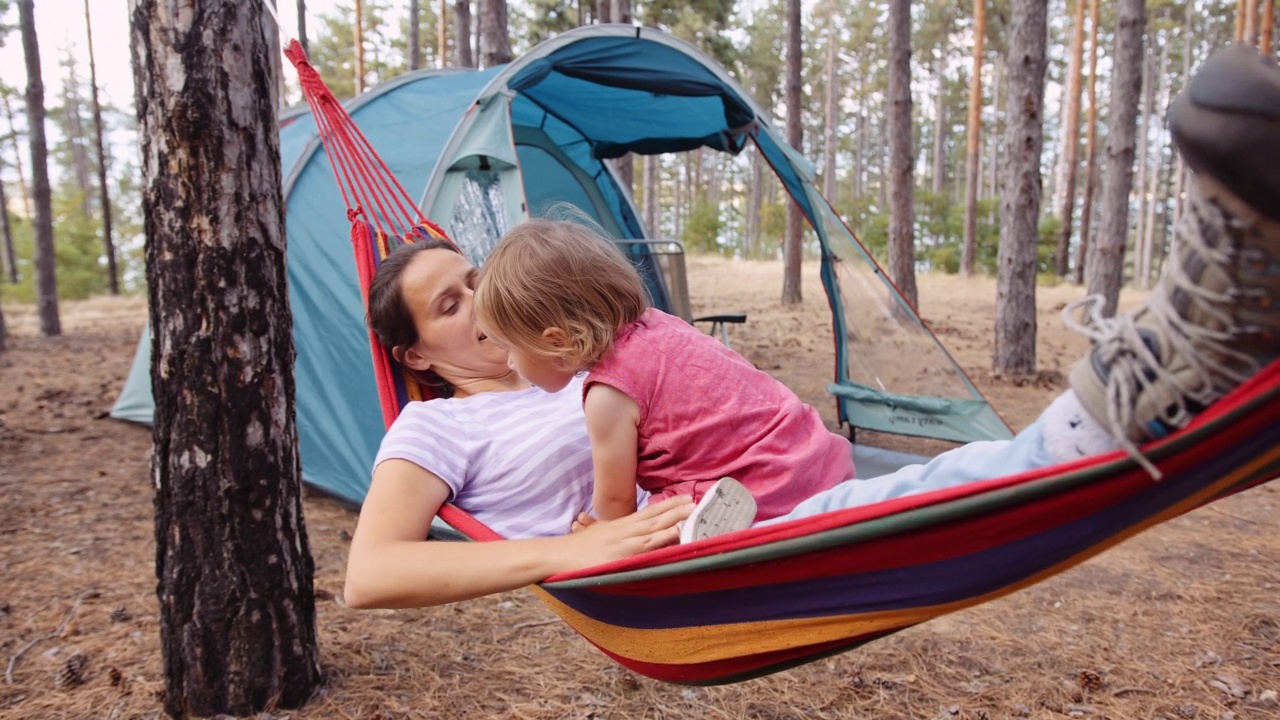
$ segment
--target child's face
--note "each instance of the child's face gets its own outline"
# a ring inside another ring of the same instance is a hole
[[[491,340],[508,352],[508,366],[532,384],[548,392],[555,393],[565,388],[577,372],[573,368],[568,367],[556,357],[532,353],[512,345],[497,335],[485,330]]]

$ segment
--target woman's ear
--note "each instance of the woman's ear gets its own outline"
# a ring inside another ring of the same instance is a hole
[[[407,348],[400,346],[392,347],[392,356],[398,363],[410,369],[417,371],[424,372],[430,369],[431,365],[429,361],[417,348],[416,344]]]

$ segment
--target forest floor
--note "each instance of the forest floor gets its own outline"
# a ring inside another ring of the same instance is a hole
[[[355,612],[341,602],[344,557],[357,516],[334,500],[308,492],[304,515],[313,553],[324,686],[304,709],[264,712],[259,718],[383,720],[394,718],[749,718],[753,720],[839,718],[1146,718],[1227,720],[1280,717],[1280,483],[1257,488],[1159,526],[1068,572],[1013,595],[896,634],[858,650],[775,675],[726,687],[687,688],[657,683],[620,669],[553,617],[527,590],[426,610]],[[159,718],[162,686],[149,471],[150,429],[105,417],[125,378],[145,316],[145,303],[137,298],[62,304],[64,336],[39,338],[31,306],[5,305],[12,336],[0,360],[0,663],[0,718]],[[832,418],[835,405],[824,392],[832,372],[829,312],[813,266],[806,267],[804,305],[780,308],[781,267],[775,263],[689,258],[695,311],[746,311],[750,321],[729,330],[733,346]],[[930,275],[919,278],[922,315],[1014,428],[1024,427],[1065,384],[1064,374],[1086,343],[1062,328],[1058,310],[1084,291],[1068,284],[1039,290],[1038,376],[1028,381],[995,377],[990,371],[995,281]],[[59,681],[76,655],[86,658],[79,685]]]

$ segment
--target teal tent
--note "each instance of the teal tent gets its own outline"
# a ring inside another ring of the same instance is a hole
[[[814,187],[812,165],[786,144],[762,110],[725,71],[693,47],[653,29],[603,25],[580,28],[543,43],[512,64],[481,70],[424,70],[406,74],[373,89],[346,105],[355,122],[421,208],[479,263],[507,228],[562,201],[578,206],[620,241],[653,238],[607,161],[629,152],[643,154],[682,152],[702,147],[736,154],[753,143],[814,228],[822,249],[822,280],[832,308],[837,368],[831,388],[842,420],[857,428],[960,441],[1010,437],[1008,429]],[[297,111],[283,115],[280,129],[287,225],[289,294],[294,317],[298,423],[304,479],[325,491],[357,503],[364,496],[374,455],[383,432],[343,200],[309,112]],[[140,422],[150,421],[149,338],[145,334],[127,383],[111,415]],[[671,308],[670,286],[656,275],[649,280],[659,305]]]

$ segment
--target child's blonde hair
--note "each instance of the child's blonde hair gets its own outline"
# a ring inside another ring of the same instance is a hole
[[[594,365],[612,346],[617,330],[639,318],[649,305],[643,283],[636,270],[612,242],[578,222],[534,219],[519,224],[507,233],[484,262],[474,297],[474,309],[481,324],[511,346],[529,354],[559,359],[565,366],[580,369]],[[568,336],[564,347],[553,347],[542,334],[551,327],[560,328]]]

